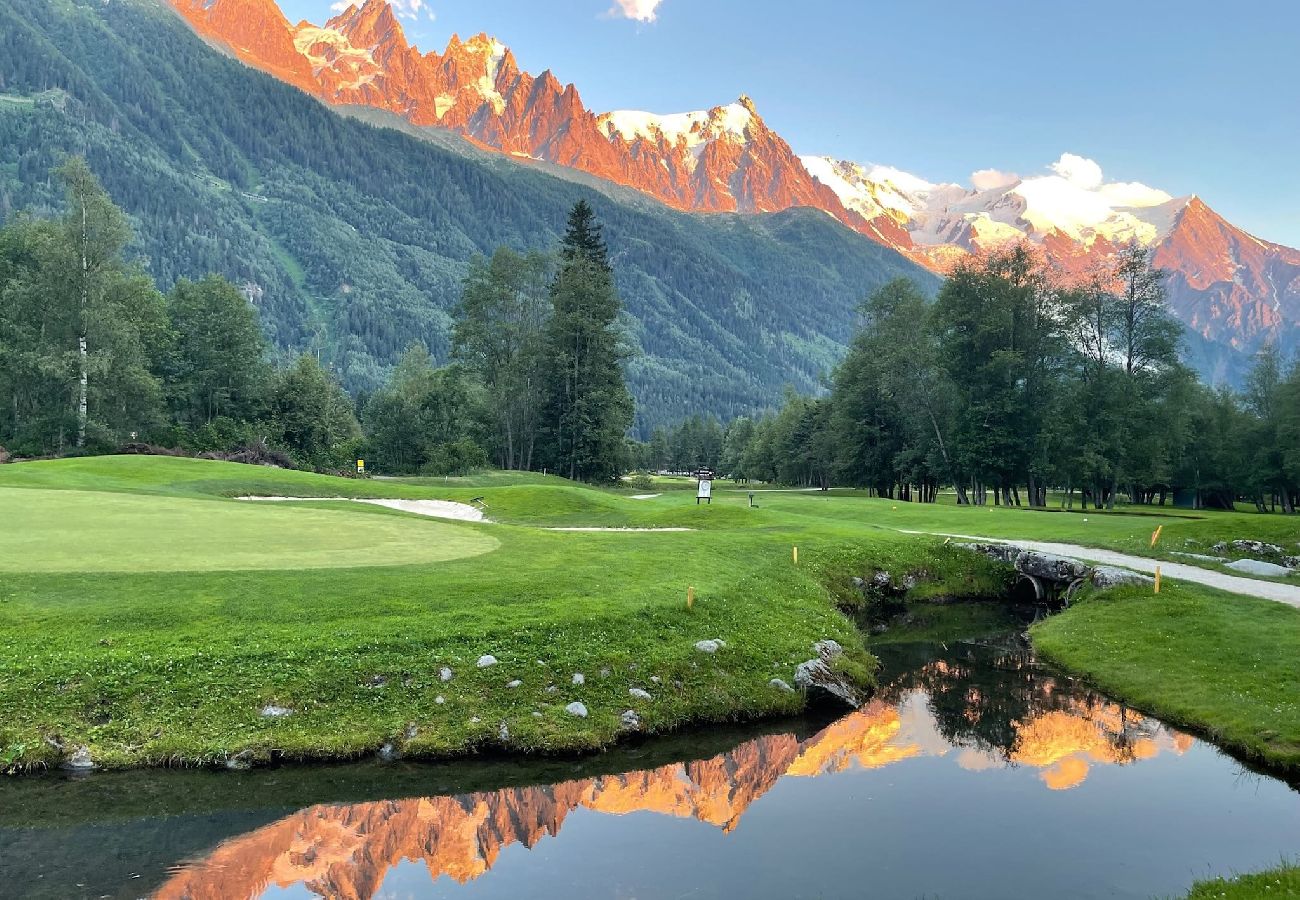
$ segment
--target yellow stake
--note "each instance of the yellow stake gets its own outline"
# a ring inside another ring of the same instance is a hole
[[[686,604],[688,610],[693,609],[695,597],[695,590],[693,586],[688,586],[687,595],[687,600]]]
[[[1159,525],[1155,531],[1152,536],[1150,545],[1153,549],[1160,537],[1162,531],[1163,525]]]
[[[792,554],[793,564],[798,565],[798,547],[794,545]]]
[[[1155,567],[1154,582],[1154,593],[1159,595],[1161,584],[1161,570],[1159,566]]]

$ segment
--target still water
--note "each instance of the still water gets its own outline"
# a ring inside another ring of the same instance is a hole
[[[1219,750],[1038,666],[1021,641],[1010,636],[989,641],[880,647],[886,687],[872,704],[840,719],[805,719],[659,740],[580,761],[372,764],[231,774],[172,772],[19,780],[0,785],[0,897],[312,898],[731,898],[735,897],[1042,898],[1152,897],[1178,894],[1200,877],[1267,867],[1300,851],[1300,794],[1284,781],[1251,771]]]

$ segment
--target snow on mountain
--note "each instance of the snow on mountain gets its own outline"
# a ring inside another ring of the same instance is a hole
[[[641,139],[656,143],[662,139],[672,146],[683,146],[689,152],[692,159],[697,161],[710,141],[724,139],[740,145],[748,143],[748,131],[755,118],[750,101],[745,96],[735,103],[706,110],[685,113],[664,115],[632,110],[620,110],[602,114],[597,121],[603,132],[612,139],[616,134],[629,144]]]
[[[909,231],[914,242],[921,246],[954,245],[969,252],[1023,237],[1040,240],[1055,233],[1088,249],[1098,240],[1115,245],[1136,241],[1150,247],[1165,237],[1173,226],[1174,217],[1189,201],[1137,182],[1105,182],[1100,166],[1092,160],[1066,152],[1042,174],[1023,178],[989,169],[972,174],[970,188],[952,184],[936,184],[892,167],[860,164],[826,157],[800,157],[810,174],[834,190],[847,207],[868,216],[885,213]]]

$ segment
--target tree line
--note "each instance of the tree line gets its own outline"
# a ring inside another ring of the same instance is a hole
[[[729,452],[724,470],[738,477],[814,486],[853,485],[885,497],[934,502],[941,487],[955,490],[957,503],[1046,506],[1049,486],[1064,491],[1064,504],[1111,508],[1121,495],[1135,503],[1165,503],[1172,498],[1195,507],[1229,507],[1242,496],[1262,510],[1294,511],[1300,499],[1300,366],[1286,364],[1272,347],[1260,353],[1241,393],[1204,386],[1180,361],[1181,327],[1167,309],[1161,273],[1143,248],[1132,245],[1086,276],[1067,277],[1046,267],[1031,246],[1018,243],[963,262],[949,275],[933,304],[907,279],[894,280],[874,292],[862,306],[861,324],[824,397],[788,395],[780,410],[754,423],[733,423],[726,433],[749,438]]]
[[[575,205],[558,257],[502,250],[471,265],[456,313],[453,360],[439,368],[423,344],[412,345],[382,388],[352,397],[314,354],[276,357],[250,298],[220,276],[179,281],[164,295],[127,255],[131,226],[83,161],[74,157],[56,169],[66,197],[61,217],[18,214],[0,229],[0,447],[9,455],[32,456],[111,452],[131,443],[194,453],[286,454],[298,466],[343,471],[364,454],[381,470],[399,474],[457,474],[492,464],[507,468],[545,468],[582,480],[608,480],[623,469],[634,408],[622,373],[626,354],[616,325],[621,306],[599,225],[587,203]]]

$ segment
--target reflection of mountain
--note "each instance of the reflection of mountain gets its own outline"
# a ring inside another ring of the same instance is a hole
[[[1006,689],[974,682],[983,667],[949,663],[927,666],[914,677],[928,687],[901,685],[890,702],[877,701],[801,741],[792,734],[765,735],[707,760],[541,786],[447,796],[311,807],[219,846],[203,861],[176,874],[155,896],[180,900],[210,900],[254,896],[271,886],[299,884],[325,897],[362,898],[374,896],[391,868],[404,860],[423,861],[434,879],[444,875],[463,883],[489,871],[504,848],[515,843],[528,847],[559,833],[569,813],[582,809],[613,815],[645,811],[706,822],[730,832],[744,812],[784,776],[808,777],[887,766],[910,758],[947,755],[956,747],[955,763],[970,771],[1019,765],[1036,768],[1049,789],[1066,789],[1083,782],[1092,764],[1126,764],[1165,751],[1184,752],[1193,740],[1095,696],[1068,690],[1040,676],[1031,692],[1021,691],[1017,719],[989,729],[1010,707],[990,703]],[[983,725],[987,734],[1008,734],[1009,740],[997,746],[969,730]],[[1029,684],[1028,673],[1012,668],[995,676]],[[936,715],[935,698],[944,700]]]

